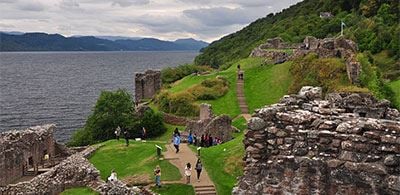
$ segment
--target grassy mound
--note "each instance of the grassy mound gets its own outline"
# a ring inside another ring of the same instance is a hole
[[[163,185],[161,188],[153,187],[150,189],[154,192],[163,195],[195,195],[194,189],[191,185],[179,184],[166,184],[168,185]]]
[[[100,194],[96,192],[91,189],[92,188],[86,187],[77,187],[79,188],[74,188],[68,189],[61,193],[61,195],[97,195]]]
[[[156,165],[160,165],[162,172],[161,180],[179,180],[181,176],[178,169],[167,161],[163,160],[159,161],[156,156],[156,149],[155,145],[159,142],[136,142],[131,139],[129,147],[126,147],[124,140],[117,141],[115,140],[110,140],[103,143],[103,147],[99,148],[89,160],[100,172],[101,178],[105,181],[110,174],[112,169],[115,169],[119,179],[131,184],[145,184],[153,181],[153,171]],[[163,143],[158,145],[163,146]]]

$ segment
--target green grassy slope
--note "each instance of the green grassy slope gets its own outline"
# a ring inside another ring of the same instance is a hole
[[[154,187],[151,188],[152,191],[161,195],[195,195],[194,189],[191,185],[179,184],[166,184],[168,185],[164,185],[160,188]]]
[[[287,94],[289,87],[292,83],[292,79],[289,70],[291,62],[275,65],[271,65],[257,66],[246,70],[245,83],[245,88],[244,90],[246,99],[250,112],[265,105],[276,103],[283,95]]]
[[[61,195],[96,195],[100,194],[94,191],[88,187],[77,187],[79,188],[74,188],[68,189],[61,193]]]
[[[167,161],[159,161],[156,156],[156,151],[155,144],[158,142],[148,142],[144,143],[131,140],[129,147],[125,147],[125,143],[122,139],[120,141],[112,140],[101,143],[105,145],[98,149],[89,160],[100,172],[101,178],[105,181],[110,174],[112,169],[115,169],[119,179],[125,180],[129,181],[131,176],[142,176],[151,180],[153,180],[153,171],[156,165],[160,165],[162,172],[162,180],[179,180],[181,176],[178,169]]]
[[[396,80],[398,81],[394,81],[389,84],[390,88],[391,88],[395,95],[394,98],[395,102],[393,102],[398,109],[400,109],[400,80]]]
[[[340,25],[342,20],[346,23],[345,36],[354,40],[359,44],[359,48],[362,52],[367,50],[373,53],[377,53],[383,50],[389,50],[393,55],[400,56],[399,42],[399,36],[400,28],[398,24],[399,18],[399,2],[390,0],[305,0],[288,8],[277,14],[270,14],[263,18],[257,20],[241,30],[214,42],[204,49],[203,53],[195,58],[195,63],[199,65],[208,65],[216,67],[245,58],[249,55],[252,49],[265,42],[267,39],[279,36],[286,41],[293,42],[301,42],[305,36],[311,35],[320,38],[330,37],[338,35],[341,29]],[[330,19],[323,19],[319,17],[320,12],[332,12],[335,16]]]

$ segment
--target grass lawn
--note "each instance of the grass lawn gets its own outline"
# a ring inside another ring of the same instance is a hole
[[[178,81],[171,85],[171,88],[167,90],[173,93],[175,93],[183,91],[189,88],[194,85],[198,84],[205,80],[210,78],[214,78],[219,75],[227,78],[230,83],[229,86],[229,91],[222,97],[215,100],[203,101],[198,101],[198,103],[207,103],[212,104],[213,112],[218,115],[222,114],[226,114],[230,116],[230,117],[234,117],[240,114],[240,111],[236,95],[236,73],[234,69],[229,69],[224,71],[218,72],[214,72],[207,75],[199,75],[201,76],[191,75],[186,77]]]
[[[277,102],[283,95],[287,94],[289,86],[291,85],[292,79],[289,70],[292,62],[286,62],[286,63],[275,65],[259,65],[248,68],[245,72],[245,87],[244,91],[249,110],[251,112],[266,105],[269,105]]]
[[[194,189],[191,185],[179,184],[166,184],[168,185],[164,185],[160,188],[156,187],[152,187],[151,190],[156,193],[163,195],[195,195]]]
[[[86,187],[76,187],[78,188],[74,188],[68,189],[61,193],[61,195],[97,195],[100,194],[96,192],[91,189],[92,188]]]
[[[233,137],[236,138],[243,134],[244,131],[247,127],[247,122],[245,118],[243,117],[239,117],[235,119],[232,122],[232,126],[233,126],[239,129],[240,131],[241,132],[237,132],[233,133]]]
[[[111,140],[101,143],[105,145],[98,149],[89,160],[100,172],[101,178],[105,181],[110,174],[112,169],[116,171],[118,178],[128,183],[135,184],[147,183],[153,181],[153,171],[156,165],[160,165],[162,172],[161,180],[177,180],[182,179],[178,169],[167,161],[165,160],[159,161],[156,156],[156,149],[155,145],[157,142],[149,141],[145,143],[141,142],[136,142],[130,139],[130,144],[127,148],[123,139],[119,140],[121,141]],[[163,144],[160,144],[163,148]]]
[[[243,165],[244,147],[242,142],[244,138],[243,134],[231,141],[224,143],[220,145],[207,148],[203,148],[201,152],[201,158],[203,162],[204,166],[208,173],[211,179],[214,183],[218,194],[231,194],[232,189],[236,182],[236,177],[243,175]]]
[[[392,81],[389,85],[395,94],[394,103],[399,110],[400,108],[400,80],[396,80],[398,81]]]
[[[173,133],[176,127],[177,129],[178,127],[179,131],[183,131],[185,128],[185,126],[172,125],[170,124],[164,123],[165,127],[167,127],[167,131],[162,135],[158,137],[154,138],[153,138],[150,140],[161,141],[166,143],[170,143],[172,138]]]

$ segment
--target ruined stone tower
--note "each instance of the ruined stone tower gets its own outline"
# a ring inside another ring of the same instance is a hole
[[[154,96],[161,87],[161,71],[157,70],[147,70],[146,72],[142,73],[135,73],[135,100],[136,102],[140,102],[141,100],[146,99],[153,98]]]

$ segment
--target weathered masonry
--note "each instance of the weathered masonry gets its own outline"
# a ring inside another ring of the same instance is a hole
[[[147,70],[146,72],[142,73],[135,73],[135,102],[139,102],[144,99],[148,99],[153,98],[156,94],[161,88],[161,83],[162,85],[161,78],[161,71],[155,70]]]
[[[53,136],[53,132],[55,128],[55,125],[46,125],[42,126],[37,126],[21,131],[9,131],[0,134],[0,168],[1,172],[0,177],[0,187],[16,181],[25,176],[32,176],[37,175],[40,171],[40,169],[44,169],[54,165],[56,160],[64,155],[60,146],[56,142]]]
[[[279,103],[259,109],[249,122],[244,142],[246,151],[244,174],[234,189],[232,194],[358,194],[400,194],[400,114],[398,110],[389,108],[390,102],[383,100],[379,101],[367,94],[335,93],[329,94],[322,100],[321,88],[305,87],[296,95],[284,96]]]

